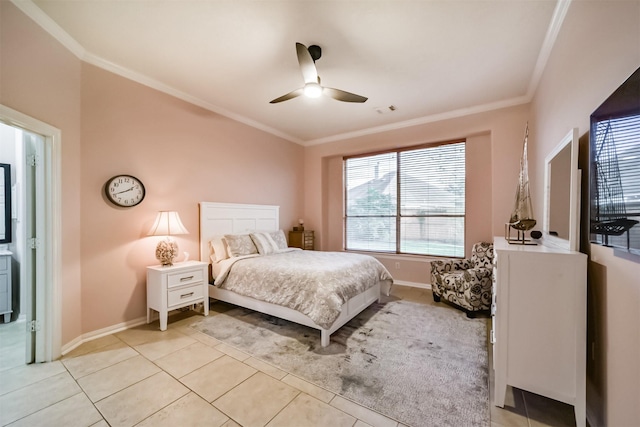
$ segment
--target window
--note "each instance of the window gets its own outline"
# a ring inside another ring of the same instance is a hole
[[[346,158],[344,162],[345,202],[344,226],[345,230],[345,249],[381,252],[460,257],[464,256],[465,207],[465,141],[447,143]]]

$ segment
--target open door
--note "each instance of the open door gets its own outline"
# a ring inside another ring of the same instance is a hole
[[[27,334],[26,347],[26,359],[27,363],[46,361],[46,340],[42,323],[46,320],[46,274],[44,241],[46,220],[45,201],[45,185],[44,160],[45,141],[42,136],[24,131],[23,135],[24,153],[24,169],[25,173],[24,204],[25,239],[26,245],[25,262],[26,300]]]

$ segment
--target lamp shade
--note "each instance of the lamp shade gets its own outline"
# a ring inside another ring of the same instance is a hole
[[[159,211],[155,221],[148,234],[148,235],[163,236],[167,236],[185,234],[189,233],[181,221],[179,215],[176,211]]]

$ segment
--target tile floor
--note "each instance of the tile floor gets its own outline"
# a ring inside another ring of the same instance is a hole
[[[157,322],[110,335],[85,343],[57,361],[45,364],[23,365],[20,357],[4,352],[17,341],[9,332],[12,324],[0,326],[0,426],[199,426],[344,426],[355,427],[378,426],[403,427],[399,423],[238,351],[188,326],[200,316],[193,312],[183,312],[170,317],[168,331],[159,331]],[[506,426],[575,426],[572,407],[522,391],[509,389],[507,404],[504,409],[491,406],[491,427]],[[430,291],[423,289],[395,286],[393,296],[434,305]]]

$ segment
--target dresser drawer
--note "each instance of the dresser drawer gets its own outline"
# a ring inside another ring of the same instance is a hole
[[[190,301],[201,300],[204,295],[204,288],[202,284],[197,284],[199,285],[190,286],[182,288],[170,290],[168,292],[168,298],[167,302],[169,308],[170,307],[180,304],[188,303]]]
[[[8,256],[0,256],[0,271],[5,271],[9,269],[9,261],[10,257]]]
[[[167,283],[168,288],[190,284],[201,283],[204,281],[203,270],[201,268],[192,270],[169,274],[167,278],[168,282]]]

